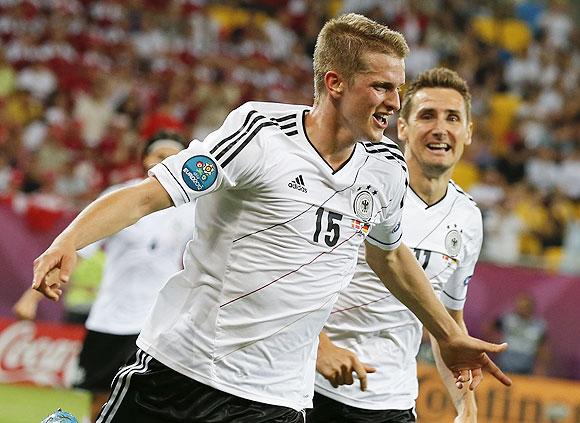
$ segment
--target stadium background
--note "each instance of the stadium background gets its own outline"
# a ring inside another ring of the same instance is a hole
[[[357,11],[402,32],[412,48],[406,63],[408,81],[426,68],[442,64],[458,71],[469,83],[473,94],[474,141],[454,174],[454,179],[475,197],[484,215],[485,239],[482,259],[472,283],[465,316],[472,333],[483,336],[485,324],[512,307],[518,292],[528,292],[537,300],[539,313],[547,320],[551,359],[547,374],[551,379],[523,377],[509,394],[488,381],[479,396],[481,421],[580,422],[580,341],[578,334],[580,287],[580,99],[578,92],[580,77],[580,3],[570,0],[406,0],[252,0],[240,1],[180,0],[0,0],[0,330],[0,423],[35,422],[58,406],[82,413],[87,403],[84,393],[36,388],[8,382],[33,380],[52,348],[48,339],[70,337],[62,322],[66,313],[61,304],[42,303],[38,320],[53,322],[58,326],[20,326],[11,320],[11,307],[31,281],[31,262],[82,207],[107,186],[139,175],[141,141],[161,128],[174,130],[189,138],[201,138],[221,123],[228,111],[249,99],[310,104],[312,100],[311,57],[316,35],[325,19],[344,11]],[[102,256],[79,271],[65,304],[69,312],[85,312],[95,292]],[[432,379],[431,367],[423,367],[421,405],[425,421],[445,421],[450,405]],[[34,379],[38,383],[62,385],[67,376],[59,373],[56,378]],[[7,328],[20,334],[7,341]],[[393,119],[388,135],[396,140]]]

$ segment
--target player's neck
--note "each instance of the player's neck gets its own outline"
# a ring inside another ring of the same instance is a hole
[[[344,129],[340,127],[331,113],[325,113],[323,107],[315,107],[306,115],[305,122],[305,131],[311,143],[328,164],[335,170],[340,169],[351,156],[356,143],[350,134]]]
[[[409,183],[414,192],[428,205],[432,205],[440,201],[446,194],[451,172],[450,171],[437,176],[428,175],[422,171],[420,167],[415,162],[408,162],[409,172]]]

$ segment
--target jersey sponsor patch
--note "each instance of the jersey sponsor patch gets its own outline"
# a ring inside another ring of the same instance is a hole
[[[217,177],[217,168],[215,162],[209,157],[201,155],[196,155],[187,160],[182,167],[182,177],[187,186],[195,191],[205,191],[213,185]]]

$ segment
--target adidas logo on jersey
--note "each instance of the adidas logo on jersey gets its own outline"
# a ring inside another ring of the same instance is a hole
[[[288,183],[288,187],[307,193],[308,192],[303,179],[302,175],[300,175]]]

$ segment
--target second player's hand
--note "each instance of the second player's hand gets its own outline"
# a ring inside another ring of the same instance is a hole
[[[327,337],[326,341],[321,340],[318,351],[316,367],[317,371],[329,381],[335,388],[341,385],[352,385],[354,382],[353,372],[357,374],[360,384],[361,391],[365,391],[367,387],[367,373],[373,373],[377,370],[361,362],[354,353],[346,349],[335,346]]]
[[[21,320],[34,320],[36,317],[39,302],[42,297],[40,293],[34,290],[30,289],[25,292],[21,297],[15,304],[12,309],[17,318]]]
[[[60,288],[62,284],[68,282],[77,260],[76,250],[65,243],[53,243],[45,252],[34,261],[34,272],[32,288],[40,292],[53,301],[58,301],[62,292]]]
[[[469,389],[474,390],[481,381],[481,374],[478,369],[484,370],[488,372],[499,381],[506,386],[511,386],[512,381],[491,360],[486,353],[498,353],[504,351],[507,347],[506,343],[500,345],[486,342],[466,335],[460,335],[446,342],[439,342],[442,359],[457,379],[457,384],[460,389],[464,383],[470,382]],[[470,370],[475,377],[471,378]]]

